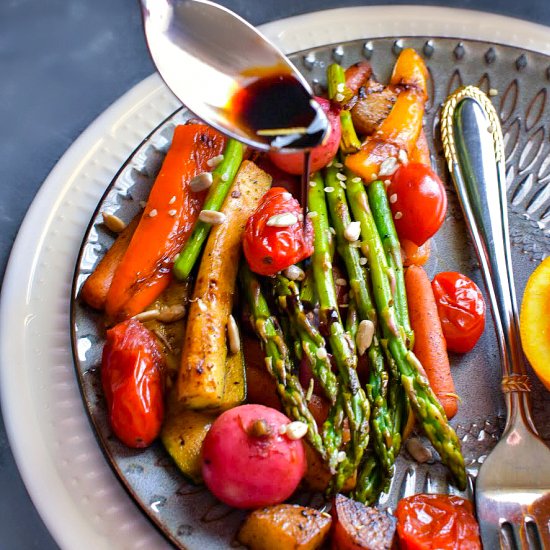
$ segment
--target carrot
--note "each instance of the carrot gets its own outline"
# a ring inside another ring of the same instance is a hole
[[[139,222],[140,215],[136,215],[126,227],[118,236],[110,248],[100,261],[92,273],[86,280],[81,290],[80,296],[87,304],[96,309],[103,310],[107,296],[114,274],[118,267],[129,245],[136,228]]]
[[[431,248],[429,240],[419,247],[414,243],[407,239],[400,239],[403,265],[407,267],[413,265],[422,266],[429,260]]]
[[[405,281],[411,325],[415,335],[414,352],[424,367],[429,382],[445,411],[448,419],[452,418],[456,414],[458,406],[458,397],[455,392],[455,388],[451,373],[445,340],[443,334],[435,300],[429,278],[423,268],[413,265],[406,270]]]
[[[429,147],[427,139],[424,130],[422,129],[419,135],[415,145],[412,150],[409,156],[409,162],[414,163],[420,163],[431,167],[431,160]]]
[[[222,153],[225,139],[219,132],[203,124],[190,124],[176,127],[172,143],[153,186],[140,222],[124,255],[114,275],[105,303],[105,309],[109,319],[116,320],[130,317],[142,311],[159,296],[171,280],[171,270],[174,258],[188,238],[197,219],[207,191],[192,192],[189,184],[194,176],[209,169],[206,161]]]

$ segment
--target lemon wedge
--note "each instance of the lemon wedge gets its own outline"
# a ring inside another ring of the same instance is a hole
[[[539,265],[529,278],[525,290],[520,312],[520,332],[523,349],[535,372],[547,389],[550,390],[550,255]]]

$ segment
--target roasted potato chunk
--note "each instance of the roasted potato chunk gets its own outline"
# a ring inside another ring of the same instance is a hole
[[[238,534],[238,540],[252,550],[313,550],[321,547],[329,532],[332,521],[330,515],[311,508],[295,505],[281,504],[255,510],[247,517]]]

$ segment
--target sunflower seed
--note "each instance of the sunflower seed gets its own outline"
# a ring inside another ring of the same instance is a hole
[[[240,342],[240,336],[237,323],[231,313],[228,318],[227,326],[227,330],[229,346],[229,350],[234,354],[239,353],[241,345]]]
[[[350,242],[354,242],[358,240],[360,236],[361,230],[360,222],[354,221],[355,222],[350,222],[347,226],[344,231],[344,236],[346,240]]]
[[[357,332],[356,339],[357,350],[359,355],[363,355],[372,343],[374,334],[374,325],[372,321],[368,320],[362,320],[359,324]]]
[[[106,212],[102,212],[103,221],[106,227],[110,230],[115,233],[119,233],[123,231],[126,227],[126,223],[117,216]]]
[[[272,227],[288,227],[296,224],[298,221],[297,217],[293,214],[289,212],[286,213],[278,214],[272,216],[267,220],[266,225]]]
[[[194,177],[190,182],[190,187],[193,192],[199,192],[209,188],[213,182],[213,178],[212,173],[208,172],[202,172]]]
[[[289,439],[293,440],[297,440],[303,438],[307,434],[308,430],[308,426],[306,423],[299,421],[295,421],[286,425],[286,435]]]
[[[208,223],[212,225],[218,225],[223,223],[226,219],[226,215],[222,212],[211,210],[202,210],[199,215],[199,220],[205,223]]]

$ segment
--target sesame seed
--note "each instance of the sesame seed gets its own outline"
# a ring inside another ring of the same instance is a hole
[[[238,353],[241,349],[240,336],[237,324],[232,314],[228,315],[227,329],[227,333],[230,353],[234,354]]]
[[[326,349],[327,348],[321,347],[319,348],[318,348],[316,352],[316,356],[320,359],[324,359],[327,358],[328,355]]]
[[[400,149],[398,155],[398,160],[403,164],[407,164],[408,162],[408,156],[406,151],[402,149]]]
[[[336,232],[334,228],[333,227],[329,227],[329,231],[332,235],[336,235]]]
[[[307,213],[307,217],[310,219],[312,219],[318,216],[318,213],[316,211],[312,211]]]
[[[339,451],[337,457],[337,459],[338,463],[339,463],[343,462],[346,458],[346,453],[343,451]]]
[[[309,181],[309,186],[313,188],[314,187],[316,186],[316,182],[314,181]]]
[[[270,227],[288,227],[294,225],[298,222],[298,218],[293,214],[289,212],[278,214],[272,216],[267,220],[266,225]]]
[[[337,278],[335,281],[335,284],[338,286],[345,286],[347,285],[347,281],[345,279],[341,278]]]
[[[378,174],[377,173],[373,173],[371,176],[371,181],[375,181],[378,177]]]
[[[335,96],[336,101],[338,102],[342,102],[345,98],[345,96],[341,93],[337,93]]]
[[[355,177],[350,180],[354,183],[361,183],[361,178],[359,177]]]
[[[391,176],[396,171],[398,167],[398,163],[396,157],[389,157],[383,161],[380,167],[379,174],[380,177],[385,176]]]
[[[149,217],[155,217],[158,213],[156,209],[152,209],[149,213]]]
[[[350,222],[347,226],[344,231],[344,236],[346,240],[350,242],[354,242],[358,240],[360,236],[361,230],[360,222],[354,221],[355,222]]]
[[[224,174],[221,176],[221,180],[225,182],[227,182],[229,180],[229,176],[228,174]]]
[[[347,186],[344,181],[340,181],[339,183],[341,188],[343,189],[347,189]]]
[[[283,274],[289,279],[294,281],[298,280],[299,281],[303,280],[305,278],[305,274],[304,272],[299,266],[295,265],[291,265],[283,271]]]
[[[172,209],[168,211],[168,214],[173,217],[174,216],[177,214],[177,210],[176,209]]]
[[[347,176],[341,173],[337,173],[336,176],[337,179],[341,181],[345,181],[347,180]]]
[[[389,198],[389,202],[393,204],[394,203],[396,203],[397,199],[397,195],[396,193],[392,193]]]
[[[287,425],[284,424],[279,427],[279,434],[282,435],[286,434],[287,429]]]
[[[339,82],[341,83],[338,83],[336,88],[337,90],[337,92],[343,93],[345,89],[345,84],[343,82]]]
[[[198,297],[196,304],[197,302],[197,305],[202,312],[206,312],[208,308],[207,307],[205,303],[199,298]]]
[[[359,264],[362,265],[366,265],[367,263],[367,259],[363,257],[359,259]]]
[[[208,160],[206,164],[210,167],[214,168],[220,164],[224,159],[224,155],[220,154]]]
[[[334,191],[334,187],[330,186],[328,186],[324,188],[324,191],[327,193],[332,193]]]
[[[333,161],[333,166],[340,169],[343,168],[343,164],[339,162]]]
[[[387,186],[389,186],[391,182],[391,180],[387,179],[385,181],[384,179],[384,184]]]
[[[397,220],[401,219],[403,215],[402,212],[399,211],[395,213],[394,218]]]
[[[499,92],[498,91],[498,90],[494,88],[490,88],[488,92],[488,95],[491,97],[497,96]]]
[[[168,204],[171,205],[176,201],[176,197],[175,195],[170,198],[172,199],[170,199]]]

